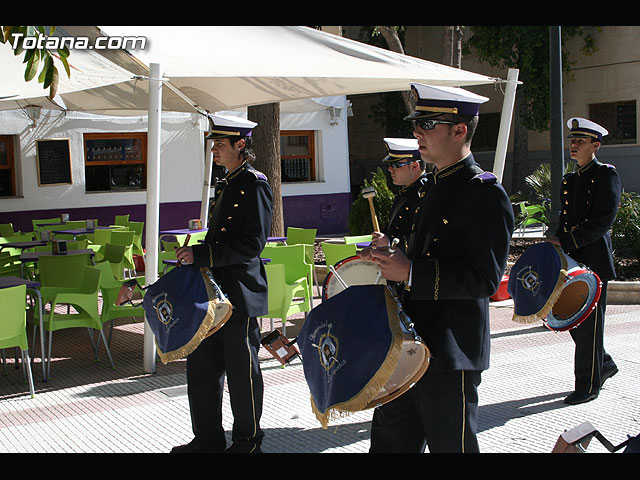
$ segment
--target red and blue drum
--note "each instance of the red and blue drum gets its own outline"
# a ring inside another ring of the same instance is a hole
[[[519,323],[531,323],[541,319],[549,329],[555,331],[566,331],[578,327],[595,309],[601,293],[602,283],[597,275],[587,267],[576,262],[559,247],[548,242],[541,242],[529,248],[517,261],[512,268],[509,276],[508,291],[514,302],[514,311],[513,320]]]

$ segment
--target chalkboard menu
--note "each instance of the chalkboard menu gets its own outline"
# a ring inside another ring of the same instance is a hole
[[[47,139],[45,140],[37,140],[36,144],[38,175],[38,180],[39,186],[47,185],[72,184],[70,150],[69,139]]]

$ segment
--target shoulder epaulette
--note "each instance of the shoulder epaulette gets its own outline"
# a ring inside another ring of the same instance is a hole
[[[253,168],[248,168],[247,170],[255,175],[256,178],[259,179],[266,181],[268,180],[265,174]]]
[[[483,183],[495,183],[497,182],[497,178],[493,173],[487,172],[483,172],[478,174],[471,178],[471,181],[477,180]]]

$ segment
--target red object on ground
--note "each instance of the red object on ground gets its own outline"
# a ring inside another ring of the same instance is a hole
[[[501,280],[500,285],[497,291],[494,295],[490,297],[490,300],[495,301],[502,301],[511,298],[507,290],[507,288],[509,277],[508,275],[504,275]]]

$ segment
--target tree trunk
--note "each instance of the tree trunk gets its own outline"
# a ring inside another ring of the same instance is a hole
[[[256,154],[256,159],[252,166],[266,175],[273,193],[273,211],[271,231],[271,236],[284,236],[284,229],[281,182],[280,141],[280,103],[268,104],[248,107],[248,119],[259,124],[253,131],[253,148]]]
[[[402,44],[396,30],[387,26],[378,26],[379,29],[386,42],[389,49],[394,52],[402,54],[405,54]],[[414,101],[410,91],[402,91],[402,96],[408,115],[414,112]]]
[[[462,52],[462,27],[458,26],[444,26],[443,39],[443,51],[442,62],[443,64],[457,68],[461,68]]]
[[[531,173],[529,168],[528,155],[528,129],[523,123],[526,113],[526,99],[525,95],[516,95],[514,110],[514,143],[513,160],[512,181],[511,194],[522,192],[525,196],[528,195],[527,187],[524,179]]]

